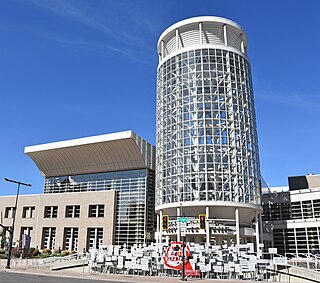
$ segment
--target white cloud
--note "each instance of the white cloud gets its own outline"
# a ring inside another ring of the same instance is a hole
[[[30,2],[38,7],[48,11],[67,20],[75,22],[112,37],[123,44],[127,45],[146,46],[145,40],[133,29],[137,22],[138,21],[130,16],[131,22],[127,18],[129,14],[126,10],[117,11],[113,6],[101,16],[101,11],[99,11],[99,6],[94,2],[88,1],[86,6],[81,6],[79,1],[75,6],[71,1],[63,0],[65,1],[55,0],[33,0]],[[126,19],[125,26],[122,18],[125,14]]]
[[[318,95],[310,95],[303,93],[283,92],[275,91],[269,90],[271,91],[256,91],[255,94],[255,98],[258,100],[265,100],[273,102],[280,104],[283,104],[289,107],[301,108],[310,109],[310,110],[315,109],[320,110],[320,96]]]

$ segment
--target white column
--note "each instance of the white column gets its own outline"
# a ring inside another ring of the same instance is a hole
[[[156,232],[157,230],[156,242],[157,246],[159,244],[159,240],[160,230],[160,218],[159,214],[155,215],[157,216],[157,228]]]
[[[202,44],[202,24],[200,21],[199,26],[199,43]]]
[[[261,256],[258,256],[259,248],[260,241],[259,237],[260,239],[259,234],[259,214],[257,210],[256,212],[255,218],[256,222],[256,226],[255,224],[256,232],[256,245],[257,257],[259,257]]]
[[[225,25],[227,24],[223,25],[224,41],[225,46],[229,45],[228,44],[227,39],[227,25]]]
[[[210,231],[209,224],[208,220],[210,215],[209,216],[209,211],[210,211],[208,206],[206,206],[206,241],[207,247],[209,246],[210,242]]]
[[[236,208],[235,212],[236,226],[236,244],[239,245],[240,243],[240,232],[239,217],[239,208]]]
[[[179,48],[179,31],[180,30],[176,29],[176,52]]]
[[[242,39],[241,44],[241,49],[242,53],[245,53],[244,45],[244,41]]]
[[[163,59],[165,55],[164,52],[164,42],[162,39],[161,44],[161,55],[162,59]]]
[[[181,236],[180,238],[181,233],[180,228],[180,224],[181,223],[177,222],[177,241],[180,241]],[[180,217],[181,215],[181,210],[179,206],[177,209],[177,217]]]
[[[162,241],[162,223],[161,225],[162,220],[163,212],[164,211],[160,210],[160,222],[159,237],[159,242],[161,245]]]

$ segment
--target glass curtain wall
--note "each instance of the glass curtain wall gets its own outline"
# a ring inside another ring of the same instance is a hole
[[[113,172],[79,175],[53,177],[45,179],[45,186],[44,193],[51,193],[79,192],[88,191],[111,190],[117,190],[117,206],[115,236],[115,244],[120,245],[124,244],[131,245],[139,243],[150,243],[154,229],[154,172],[145,168],[140,170],[136,170]]]
[[[231,201],[260,204],[260,172],[258,156],[258,147],[250,65],[244,57],[234,52],[218,49],[199,49],[184,52],[170,58],[160,65],[158,70],[157,101],[157,164],[156,205],[185,201]]]

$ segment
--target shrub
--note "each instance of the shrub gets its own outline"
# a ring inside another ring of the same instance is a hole
[[[5,254],[5,250],[1,250],[0,248],[0,254]]]
[[[69,253],[72,254],[76,254],[78,252],[74,250],[73,250]]]
[[[61,256],[61,254],[59,250],[60,249],[54,249],[53,254],[53,256],[57,257],[55,256]]]
[[[31,257],[35,257],[39,256],[40,252],[39,249],[32,247],[29,249],[28,256]]]
[[[46,255],[50,255],[51,253],[50,249],[47,249],[47,248],[43,250],[43,254]]]
[[[16,258],[20,258],[21,254],[21,250],[20,252],[18,248],[12,248],[12,249],[11,253],[12,257]]]

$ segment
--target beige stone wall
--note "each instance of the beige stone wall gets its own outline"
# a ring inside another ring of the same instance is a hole
[[[33,227],[31,234],[31,247],[41,247],[42,233],[44,227],[56,227],[55,249],[63,248],[63,235],[65,227],[70,227],[79,228],[78,252],[82,252],[86,248],[87,242],[87,228],[103,228],[103,241],[105,245],[114,244],[116,203],[116,191],[111,190],[109,191],[89,192],[71,193],[51,194],[29,195],[23,195],[19,196],[18,207],[16,217],[14,236],[14,242],[18,241],[20,236],[21,227]],[[2,196],[0,199],[0,223],[6,226],[12,226],[12,218],[5,218],[5,211],[6,207],[13,207],[15,202],[15,196]],[[88,217],[89,205],[95,205],[98,204],[105,204],[104,217],[96,218]],[[65,218],[65,210],[67,205],[80,205],[80,218]],[[45,206],[58,206],[58,214],[57,218],[44,218],[44,212]],[[35,206],[33,218],[22,218],[23,208],[27,206]]]

